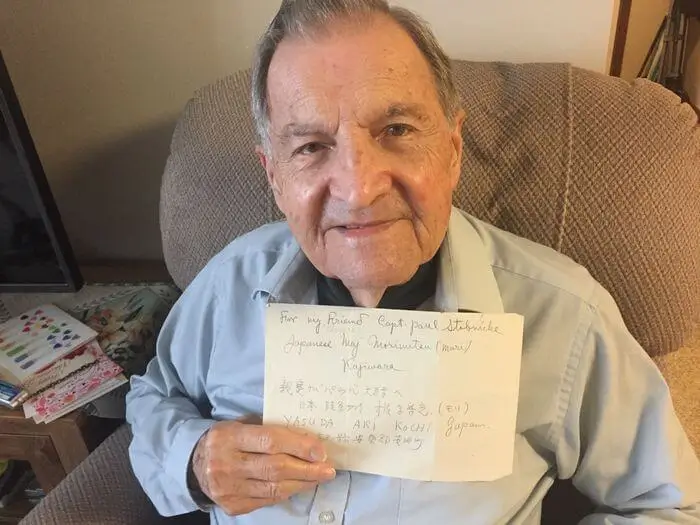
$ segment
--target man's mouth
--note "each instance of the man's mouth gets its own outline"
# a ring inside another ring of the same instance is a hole
[[[341,226],[346,229],[351,230],[374,227],[383,224],[394,221],[375,221],[371,222],[358,224],[350,224]]]
[[[369,235],[379,233],[391,227],[398,220],[394,219],[393,220],[379,221],[374,221],[363,223],[350,223],[343,225],[336,226],[334,229],[344,235],[353,237]]]

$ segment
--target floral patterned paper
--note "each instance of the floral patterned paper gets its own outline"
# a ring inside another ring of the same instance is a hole
[[[54,387],[47,390],[29,402],[31,406],[30,411],[35,414],[35,419],[43,420],[64,409],[68,405],[87,396],[104,383],[118,375],[122,372],[121,367],[103,355],[98,360],[95,364],[73,375]]]
[[[157,336],[171,305],[166,299],[148,288],[135,293],[117,298],[77,314],[78,319],[98,332],[98,341],[107,356],[122,367],[127,378],[134,374],[143,374],[148,362],[155,354],[155,344]]]

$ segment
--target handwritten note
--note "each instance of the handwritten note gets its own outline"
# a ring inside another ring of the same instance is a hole
[[[513,314],[467,314],[299,305],[270,304],[266,313],[266,340],[264,422],[303,428],[315,433],[325,441],[331,459],[337,468],[410,479],[444,481],[486,481],[500,478],[512,473],[523,326],[523,317]]]

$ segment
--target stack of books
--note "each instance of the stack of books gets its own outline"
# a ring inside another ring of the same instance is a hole
[[[131,375],[143,373],[148,362],[155,353],[155,340],[171,304],[148,287],[129,294],[111,298],[105,302],[75,311],[64,311],[51,304],[43,305],[28,311],[0,325],[0,402],[13,408],[21,405],[26,417],[31,417],[38,423],[48,423],[91,402],[125,384]]]

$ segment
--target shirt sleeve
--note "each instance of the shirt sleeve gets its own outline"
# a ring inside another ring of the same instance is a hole
[[[608,293],[600,289],[601,299],[597,307],[590,310],[590,320],[579,335],[578,347],[572,355],[564,383],[568,398],[561,425],[556,430],[556,454],[560,478],[572,478],[574,486],[598,505],[598,512],[585,518],[580,525],[636,525],[669,524],[700,525],[700,464],[674,411],[669,389],[657,367],[627,330],[617,307]]]
[[[206,509],[196,503],[189,489],[187,477],[189,459],[198,440],[215,423],[209,416],[211,410],[206,393],[206,382],[211,356],[215,349],[219,322],[217,315],[217,296],[212,277],[200,274],[187,289],[171,311],[162,328],[157,343],[156,356],[149,364],[143,376],[131,376],[131,388],[126,399],[126,418],[131,426],[133,437],[129,450],[130,459],[135,475],[160,514],[170,516]]]

